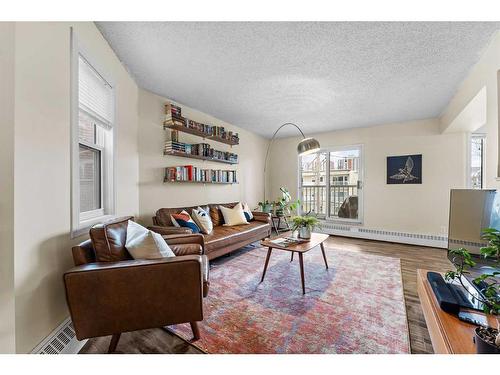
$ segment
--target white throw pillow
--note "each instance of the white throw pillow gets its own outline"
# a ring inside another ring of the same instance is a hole
[[[245,224],[249,224],[246,219],[243,211],[241,203],[239,203],[232,208],[228,208],[223,206],[219,206],[224,218],[224,226],[231,226]]]
[[[249,221],[253,220],[254,217],[253,216],[251,209],[249,207],[248,203],[243,203],[243,210],[246,220]]]
[[[158,259],[175,256],[175,255],[161,235],[151,231],[129,219],[127,229],[126,242],[125,247],[134,259]]]
[[[206,234],[210,234],[212,232],[213,228],[213,224],[210,217],[209,213],[204,210],[200,207],[196,207],[198,208],[192,210],[192,218],[199,227],[202,233]]]

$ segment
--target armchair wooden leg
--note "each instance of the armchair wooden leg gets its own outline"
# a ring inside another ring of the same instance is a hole
[[[112,353],[115,352],[116,348],[120,338],[121,334],[122,333],[118,333],[113,335],[112,336],[108,350],[108,353]]]
[[[199,340],[200,338],[200,333],[198,325],[198,322],[194,321],[195,322],[190,322],[190,324],[193,334],[193,341]]]

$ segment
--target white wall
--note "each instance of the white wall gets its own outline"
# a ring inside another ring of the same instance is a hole
[[[138,197],[137,103],[138,89],[109,46],[93,23],[29,23],[15,24],[15,172],[15,284],[16,352],[27,353],[68,316],[62,278],[63,273],[72,266],[71,244],[84,240],[85,236],[74,240],[70,240],[70,180],[70,26],[72,26],[80,42],[113,77],[116,84],[116,180],[117,196],[116,209],[118,215],[139,214]]]
[[[440,124],[438,120],[426,120],[399,124],[393,124],[308,135],[316,138],[324,148],[347,145],[362,144],[364,153],[364,227],[372,229],[395,231],[418,234],[447,235],[449,200],[449,188],[465,188],[465,162],[466,138],[464,133],[440,134]],[[275,140],[270,157],[270,170],[269,174],[271,190],[271,195],[266,194],[269,199],[278,196],[280,186],[287,186],[291,192],[298,192],[298,160],[295,147],[301,139],[294,137]],[[407,154],[423,154],[423,183],[408,185],[386,185],[386,157]]]
[[[497,178],[500,174],[498,171],[499,161],[498,144],[499,146],[499,134],[498,129],[499,123],[498,72],[500,68],[500,31],[494,37],[476,65],[473,68],[470,73],[460,86],[440,118],[442,131],[446,131],[453,126],[455,120],[481,90],[486,89],[486,122],[481,129],[487,134],[486,146],[485,169],[484,174],[486,188],[500,188],[500,184]]]
[[[0,302],[0,353],[15,353],[15,321],[14,274],[14,174],[14,50],[15,27],[13,23],[0,23],[0,180]]]
[[[239,133],[240,139],[240,145],[231,147],[215,141],[207,140],[185,133],[179,133],[180,142],[195,143],[207,142],[211,144],[213,148],[225,151],[230,150],[239,155],[239,165],[228,165],[214,162],[163,155],[164,144],[169,137],[169,131],[163,130],[163,122],[165,117],[164,104],[172,101],[144,90],[139,90],[139,117],[140,213],[140,220],[146,224],[152,224],[151,218],[158,209],[164,207],[179,207],[199,204],[231,202],[240,200],[246,201],[252,206],[256,206],[263,193],[263,175],[264,159],[268,141],[264,138],[181,104],[183,115],[194,120],[219,126],[223,126],[227,129]],[[163,183],[165,167],[191,165],[217,169],[236,169],[239,183],[232,185],[188,184]]]

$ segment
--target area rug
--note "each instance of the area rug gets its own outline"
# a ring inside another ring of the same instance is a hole
[[[290,252],[273,250],[265,280],[260,282],[267,249],[259,248],[232,256],[221,262],[214,262],[210,272],[210,295],[204,299],[204,321],[200,323],[201,338],[193,344],[207,353],[409,353],[409,340],[399,259],[373,255],[337,251],[333,249],[325,248],[330,269],[326,270],[319,246],[304,254],[306,294],[302,295],[298,257],[290,263]],[[192,337],[189,323],[168,327],[172,332],[189,341]]]

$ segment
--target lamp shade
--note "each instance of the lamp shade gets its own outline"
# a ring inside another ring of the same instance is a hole
[[[297,149],[297,151],[299,155],[305,155],[316,152],[320,149],[320,145],[318,141],[316,139],[312,138],[305,138],[298,144]]]

